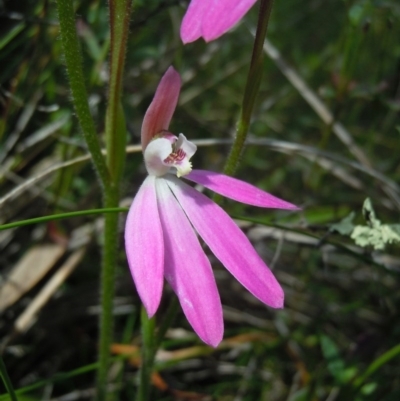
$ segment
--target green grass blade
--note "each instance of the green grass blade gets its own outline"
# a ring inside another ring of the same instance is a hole
[[[0,355],[0,371],[4,384],[9,395],[12,401],[18,401],[17,397],[15,393],[10,379],[5,365],[3,360]]]
[[[40,217],[9,223],[0,226],[0,231],[13,228],[29,225],[47,222],[49,221],[65,219],[73,217],[83,216],[97,214],[126,212],[130,209],[126,208],[117,207],[115,208],[110,208],[92,209],[80,211],[64,213],[57,214]]]

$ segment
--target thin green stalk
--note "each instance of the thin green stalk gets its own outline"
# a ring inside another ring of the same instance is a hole
[[[115,286],[115,274],[118,252],[118,214],[110,213],[105,216],[103,254],[101,274],[101,310],[99,326],[100,333],[99,336],[99,362],[97,376],[97,400],[102,401],[106,399],[107,387],[107,378],[110,356],[110,349],[112,341],[113,325],[113,302]],[[119,197],[119,192],[118,188],[110,188],[105,195],[105,208],[113,208],[118,205]]]
[[[251,62],[248,74],[243,98],[239,120],[237,126],[235,139],[229,155],[226,162],[224,170],[225,174],[229,175],[233,175],[238,167],[243,150],[249,127],[252,113],[261,82],[263,67],[263,47],[266,35],[269,20],[273,3],[273,0],[261,0],[259,11],[258,24],[254,42]]]
[[[391,360],[400,355],[400,343],[390,349],[380,356],[370,364],[363,374],[356,380],[354,384],[356,389],[359,390],[362,386],[365,383],[366,379]]]
[[[90,209],[80,211],[63,213],[56,214],[33,218],[19,221],[0,225],[0,231],[34,224],[38,224],[56,220],[67,219],[73,217],[86,216],[94,214],[115,213],[123,212],[127,212],[130,208],[116,207],[118,208],[112,208]]]
[[[142,341],[141,363],[138,392],[136,397],[137,401],[146,401],[150,399],[151,385],[151,376],[157,351],[168,329],[174,320],[179,309],[178,297],[173,297],[157,332],[155,332],[155,318],[149,319],[145,310],[142,306],[141,315]]]
[[[177,296],[174,296],[171,301],[160,325],[156,335],[154,352],[156,352],[164,338],[165,335],[168,329],[171,325],[175,319],[178,311],[179,309],[179,304]]]
[[[105,208],[111,208],[118,207],[120,194],[120,182],[125,162],[126,130],[125,121],[121,101],[122,83],[127,39],[128,35],[132,0],[109,0],[110,22],[110,48],[111,52],[110,59],[110,75],[108,101],[106,116],[106,130],[107,164],[111,177],[111,185],[105,190]],[[102,312],[100,316],[99,361],[99,367],[97,375],[97,400],[102,401],[106,400],[107,386],[107,378],[113,329],[113,313],[112,315],[115,280],[115,271],[117,263],[118,249],[118,214],[107,214],[105,220],[102,268],[101,277],[101,300]]]
[[[13,388],[12,383],[9,377],[6,367],[2,358],[0,354],[0,373],[3,380],[3,382],[8,393],[12,401],[18,401],[16,394]]]
[[[151,376],[154,360],[156,350],[155,331],[155,318],[148,318],[147,313],[144,307],[142,307],[141,314],[142,343],[141,356],[141,363],[139,383],[138,392],[136,398],[137,401],[150,401],[151,380]]]
[[[90,111],[88,101],[88,95],[86,89],[82,66],[82,59],[79,42],[76,30],[75,17],[72,0],[57,0],[61,39],[65,56],[65,60],[75,111],[77,116],[97,173],[104,188],[107,188],[110,184],[110,176],[104,156],[102,155],[100,145],[93,120]]]
[[[121,101],[122,84],[126,50],[126,44],[129,31],[129,26],[132,0],[109,0],[111,45],[110,66],[109,96],[106,117],[106,130],[105,130],[107,149],[107,164],[110,170],[112,176],[113,182],[118,183],[122,174],[125,161],[126,129],[124,116]]]

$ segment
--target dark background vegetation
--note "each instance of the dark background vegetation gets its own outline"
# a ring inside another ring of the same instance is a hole
[[[365,224],[360,208],[368,196],[383,223],[399,223],[400,133],[400,3],[396,0],[276,0],[267,37],[282,56],[278,63],[266,55],[264,75],[247,146],[237,176],[302,207],[301,213],[257,209],[226,201],[224,206],[231,215],[248,221],[243,227],[286,291],[286,307],[278,311],[268,309],[246,292],[211,256],[225,311],[225,342],[216,351],[202,345],[180,312],[162,346],[164,358],[157,365],[155,400],[291,400],[375,400],[394,401],[400,399],[400,365],[397,356],[400,336],[400,258],[398,245],[392,244],[381,250],[357,246],[352,239],[329,228],[354,210],[356,223]],[[87,161],[57,170],[11,197],[12,190],[52,166],[87,153],[71,104],[60,41],[55,1],[42,0],[0,1],[0,224],[56,213],[101,207],[101,195],[93,170]],[[3,286],[14,267],[34,245],[58,244],[64,247],[63,255],[37,284],[0,315],[0,333],[3,356],[15,388],[24,390],[18,400],[70,400],[91,398],[95,374],[92,365],[96,360],[101,217],[87,216],[0,232],[0,273]],[[216,142],[198,149],[193,166],[221,172],[229,147],[217,140],[232,138],[243,94],[257,15],[257,5],[235,30],[209,45],[201,41],[183,47],[179,37],[179,25],[188,1],[162,0],[135,0],[126,62],[124,106],[128,123],[129,144],[139,144],[141,120],[162,74],[172,63],[183,76],[183,89],[170,130],[184,133],[190,139],[212,139]],[[140,344],[139,312],[140,304],[127,267],[122,240],[124,217],[121,213],[121,243],[115,304],[115,358],[110,374],[112,400],[133,400],[136,386],[137,360],[125,356]],[[108,16],[106,1],[76,1],[77,25],[82,43],[89,100],[101,139],[107,94]],[[86,249],[81,262],[22,333],[14,333],[15,322],[65,260],[78,246],[71,243],[78,238]],[[128,206],[145,175],[140,153],[129,153],[123,183],[123,205]],[[333,121],[323,120],[306,101],[308,89],[298,88],[283,74],[290,65],[298,82],[304,81],[334,117]],[[334,130],[334,123],[339,121],[348,138],[344,143]],[[174,295],[166,288],[160,317]]]

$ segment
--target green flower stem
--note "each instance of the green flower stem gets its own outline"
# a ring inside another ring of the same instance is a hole
[[[168,329],[171,325],[175,319],[179,308],[178,296],[173,296],[171,300],[167,310],[160,325],[156,335],[154,352],[156,352],[164,338],[165,335]]]
[[[239,120],[237,126],[235,139],[229,155],[225,164],[224,173],[228,175],[234,175],[240,161],[248,131],[253,110],[256,98],[261,82],[263,67],[263,47],[273,3],[273,0],[261,0],[258,22],[253,49],[252,57],[246,83],[241,109]]]
[[[3,360],[0,354],[0,374],[3,380],[3,382],[8,393],[12,401],[18,401],[10,379]]]
[[[118,208],[120,193],[120,183],[125,163],[126,129],[125,120],[121,103],[122,83],[127,39],[128,35],[132,0],[109,0],[110,22],[110,32],[111,36],[110,45],[111,52],[110,59],[110,77],[105,129],[107,156],[107,164],[111,177],[111,185],[105,190],[105,208]],[[113,304],[115,281],[115,272],[118,254],[118,214],[107,214],[105,218],[101,283],[101,300],[102,312],[100,316],[99,363],[97,378],[97,400],[102,401],[106,399],[107,387],[107,375],[110,357],[110,351],[113,329]]]
[[[144,307],[142,307],[141,314],[142,343],[141,356],[141,364],[138,390],[136,398],[137,401],[150,401],[151,379],[151,375],[156,351],[155,328],[155,318],[148,318],[147,313]]]
[[[75,111],[77,116],[97,173],[104,188],[107,188],[110,184],[110,176],[104,156],[102,155],[100,145],[93,120],[89,108],[88,99],[82,67],[82,59],[79,42],[76,30],[74,9],[72,0],[57,0],[61,39],[64,52],[66,65]]]
[[[179,309],[178,297],[173,297],[157,332],[155,332],[155,318],[149,319],[145,310],[142,306],[141,315],[142,339],[142,355],[139,382],[139,386],[136,401],[146,401],[150,399],[151,385],[151,376],[157,351],[161,344],[168,329],[173,322]]]

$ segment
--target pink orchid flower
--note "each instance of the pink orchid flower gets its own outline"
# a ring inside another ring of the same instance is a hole
[[[207,42],[216,39],[222,35],[235,25],[248,11],[254,4],[258,0],[191,0],[189,7],[183,19],[180,32],[183,43],[193,42],[201,37]]]
[[[210,263],[199,242],[197,235],[201,237],[218,259],[246,289],[263,302],[274,308],[283,308],[284,294],[275,277],[256,252],[245,235],[223,209],[201,193],[178,178],[183,177],[229,198],[254,206],[295,210],[296,206],[279,199],[249,184],[234,178],[214,172],[192,169],[190,159],[196,151],[196,146],[180,133],[178,138],[168,131],[169,124],[177,104],[181,83],[179,75],[171,66],[161,80],[153,100],[146,113],[142,126],[141,137],[144,159],[148,174],[137,194],[128,213],[125,230],[125,246],[129,266],[140,297],[150,318],[155,314],[159,306],[162,293],[164,277],[178,297],[184,313],[195,331],[204,342],[215,347],[222,340],[223,332],[222,306]]]

